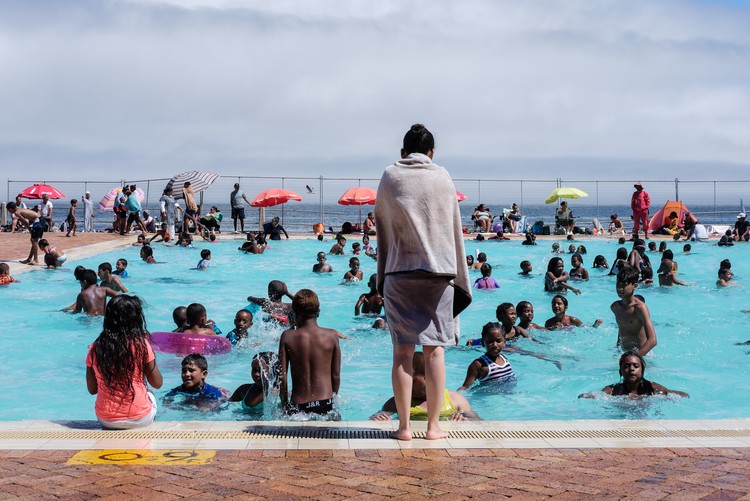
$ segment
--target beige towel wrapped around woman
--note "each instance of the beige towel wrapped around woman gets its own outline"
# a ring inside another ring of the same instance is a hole
[[[385,298],[387,318],[396,344],[456,345],[458,336],[453,319],[471,302],[471,289],[466,262],[460,214],[454,185],[447,170],[432,162],[429,156],[419,153],[413,153],[387,167],[380,182],[375,210],[378,229],[377,241],[378,245],[377,273],[378,289]]]

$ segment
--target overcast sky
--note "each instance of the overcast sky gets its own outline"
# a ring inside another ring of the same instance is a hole
[[[528,179],[747,179],[750,156],[750,5],[736,1],[576,0],[554,1],[236,0],[6,0],[0,3],[0,165],[4,179],[102,179],[168,177],[185,169],[209,169],[225,175],[256,175],[377,177],[398,152],[404,132],[413,122],[422,122],[436,134],[436,159],[459,178]]]

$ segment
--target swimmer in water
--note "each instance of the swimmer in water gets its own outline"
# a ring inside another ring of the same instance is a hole
[[[241,402],[242,409],[246,411],[250,411],[263,408],[264,397],[269,388],[269,383],[273,383],[273,390],[278,391],[278,376],[279,368],[278,361],[273,361],[276,355],[273,352],[268,351],[258,353],[253,356],[251,363],[251,377],[253,382],[240,385],[234,392],[229,399],[230,402]]]
[[[373,274],[369,277],[368,284],[370,291],[360,296],[355,306],[354,312],[357,317],[360,313],[360,309],[363,314],[369,314],[380,315],[384,305],[384,300],[377,290],[377,274]]]
[[[360,260],[356,257],[352,257],[349,261],[350,270],[345,273],[343,280],[347,282],[360,281],[363,279],[363,273],[360,269]]]
[[[474,382],[478,380],[480,384],[491,383],[505,383],[515,381],[515,376],[510,363],[505,356],[501,353],[505,345],[506,341],[502,325],[496,322],[489,322],[483,326],[481,335],[482,343],[487,352],[481,357],[475,360],[469,365],[464,382],[457,390],[460,391],[470,388]]]
[[[619,396],[627,396],[631,398],[637,398],[646,396],[674,394],[683,397],[690,397],[687,393],[681,391],[671,390],[659,384],[649,381],[644,378],[646,363],[642,356],[633,352],[626,352],[619,358],[619,373],[622,377],[622,381],[605,387],[601,391],[608,395]],[[580,394],[578,398],[596,398],[596,392]]]
[[[333,268],[330,264],[326,263],[327,257],[326,253],[321,251],[317,253],[317,263],[313,266],[312,271],[315,273],[328,273],[333,272]]]
[[[552,300],[552,311],[554,316],[549,319],[545,322],[545,327],[549,330],[553,330],[566,327],[583,327],[585,324],[579,319],[566,313],[568,306],[567,298],[561,295],[555,295]],[[603,319],[597,319],[592,326],[596,328],[603,323]]]

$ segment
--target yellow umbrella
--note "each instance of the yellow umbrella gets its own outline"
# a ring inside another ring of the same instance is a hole
[[[588,194],[581,190],[576,188],[570,187],[560,187],[553,190],[550,194],[545,201],[546,204],[550,204],[555,202],[561,198],[565,198],[576,199],[589,196]]]

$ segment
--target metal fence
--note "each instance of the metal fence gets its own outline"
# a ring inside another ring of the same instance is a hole
[[[303,199],[302,205],[294,202],[270,208],[264,214],[249,210],[247,223],[251,225],[262,222],[261,217],[279,216],[287,227],[301,226],[309,229],[311,224],[322,222],[328,227],[330,221],[351,216],[354,209],[336,205],[338,198],[348,189],[355,186],[364,186],[376,189],[380,178],[351,177],[347,178],[329,177],[239,176],[220,176],[216,182],[198,196],[202,205],[216,205],[226,210],[229,205],[229,195],[235,183],[239,183],[250,201],[261,191],[270,188],[286,188],[299,193]],[[576,206],[586,206],[591,217],[606,218],[611,206],[629,206],[634,180],[546,179],[527,180],[521,179],[492,179],[454,178],[455,187],[469,198],[463,205],[472,207],[481,202],[507,208],[514,202],[521,206],[542,204],[550,191],[559,186],[574,186],[587,192],[589,197],[576,201]],[[726,222],[727,206],[739,209],[750,180],[680,180],[676,178],[665,180],[640,180],[650,194],[654,211],[668,200],[682,200],[687,206],[700,205],[704,209],[698,217],[707,222]],[[150,179],[119,179],[88,181],[7,179],[6,201],[13,200],[16,194],[35,182],[44,182],[55,186],[66,195],[67,199],[80,198],[87,190],[96,204],[111,188],[134,183],[144,190],[145,198],[142,204],[145,209],[158,210],[158,201],[169,178]],[[360,210],[366,213],[372,206],[365,206]]]

